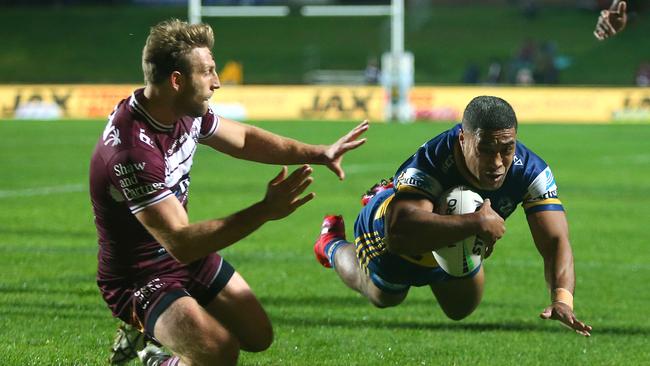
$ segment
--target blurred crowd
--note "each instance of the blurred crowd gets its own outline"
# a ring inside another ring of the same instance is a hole
[[[558,54],[557,45],[554,41],[544,41],[540,43],[533,39],[526,39],[515,53],[511,59],[505,61],[495,58],[490,61],[486,73],[482,74],[480,65],[471,61],[467,66],[461,81],[465,84],[486,84],[490,85],[501,84],[527,85],[538,84],[558,84],[560,70],[567,68],[571,62],[568,57]]]
[[[636,85],[639,86],[646,87],[650,87],[650,62],[643,62],[639,67],[636,74],[635,81]]]

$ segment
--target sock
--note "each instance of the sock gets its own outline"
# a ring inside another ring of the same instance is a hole
[[[327,256],[331,266],[333,269],[335,266],[335,259],[334,261],[336,251],[343,245],[349,243],[344,239],[335,239],[331,241],[325,246],[324,251]]]

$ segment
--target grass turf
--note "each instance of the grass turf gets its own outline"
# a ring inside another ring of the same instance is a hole
[[[332,271],[320,267],[313,258],[312,247],[323,213],[344,213],[350,235],[361,193],[379,178],[386,177],[427,138],[447,128],[450,124],[417,124],[409,125],[372,125],[367,145],[344,158],[348,178],[342,183],[323,167],[314,171],[316,199],[288,218],[269,224],[222,253],[248,281],[269,313],[275,328],[276,341],[268,351],[258,354],[243,353],[239,362],[244,365],[364,365],[371,364],[412,365],[518,365],[555,364],[588,365],[644,364],[649,359],[647,308],[650,298],[646,285],[650,277],[650,260],[644,228],[648,218],[650,169],[649,125],[521,125],[519,138],[551,164],[570,220],[577,275],[576,311],[579,317],[594,327],[592,338],[581,338],[557,324],[536,318],[548,301],[540,256],[536,253],[520,209],[507,222],[508,232],[486,264],[487,279],[484,300],[475,313],[461,322],[447,321],[427,288],[413,288],[405,303],[395,308],[379,310],[340,283]],[[0,133],[4,138],[0,153],[4,173],[0,185],[0,352],[6,365],[104,365],[117,322],[111,317],[95,286],[96,241],[87,191],[88,158],[105,123],[95,121],[47,122],[1,121]],[[202,148],[195,159],[189,211],[192,221],[223,216],[262,198],[266,182],[279,168],[235,160]],[[258,124],[273,131],[314,143],[331,141],[352,127],[352,123],[280,122]]]

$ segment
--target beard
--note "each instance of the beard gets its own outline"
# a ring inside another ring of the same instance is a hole
[[[205,102],[197,103],[192,103],[191,107],[189,105],[187,111],[188,109],[187,115],[188,115],[195,118],[201,117],[207,113],[209,105],[207,101],[203,101]]]
[[[185,115],[195,118],[201,117],[206,114],[209,106],[209,103],[205,100],[203,98],[199,99],[198,96],[192,96],[184,95],[179,98],[177,106],[179,111],[181,111]]]

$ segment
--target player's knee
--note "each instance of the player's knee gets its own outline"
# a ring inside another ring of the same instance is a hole
[[[272,345],[274,337],[272,328],[270,324],[269,325],[258,328],[253,339],[242,340],[241,345],[242,349],[248,352],[261,352],[267,350]]]
[[[194,336],[193,344],[188,346],[189,359],[192,361],[191,364],[205,365],[235,365],[237,362],[241,346],[239,339],[232,333],[222,328],[218,329],[214,327],[214,323],[209,321],[195,313],[189,312],[185,324],[192,332]]]
[[[209,339],[205,339],[196,347],[202,351],[195,356],[196,363],[202,365],[236,365],[240,350],[240,344],[236,337],[229,335],[227,336],[222,336]]]
[[[446,316],[450,319],[455,321],[459,321],[464,319],[465,318],[470,315],[470,313],[452,312],[445,312]]]
[[[399,304],[389,303],[374,299],[370,299],[371,304],[377,308],[382,309],[396,306]]]
[[[381,309],[385,308],[394,307],[402,303],[404,299],[405,298],[393,297],[370,296],[368,297],[372,305],[376,307]]]
[[[448,318],[455,321],[459,321],[464,319],[470,315],[472,314],[475,309],[475,306],[471,306],[469,307],[464,307],[446,308],[442,307],[443,311]]]

